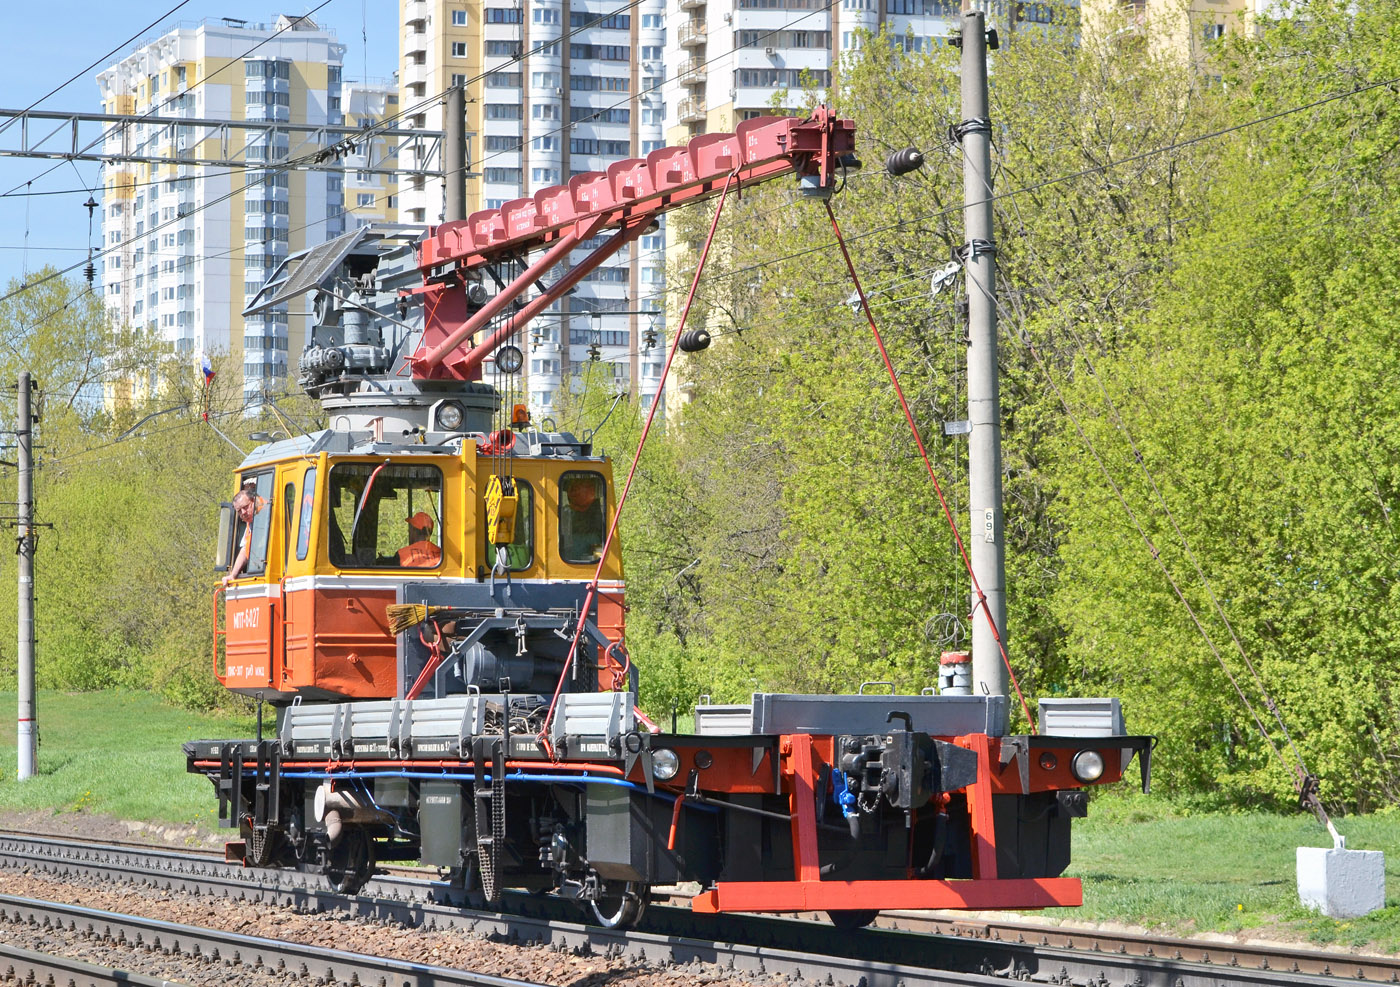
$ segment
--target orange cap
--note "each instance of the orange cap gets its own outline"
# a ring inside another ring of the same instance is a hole
[[[434,527],[433,519],[426,512],[420,511],[406,519],[410,527],[428,532],[432,531]]]

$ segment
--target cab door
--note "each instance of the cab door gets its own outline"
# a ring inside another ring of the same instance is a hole
[[[257,509],[250,526],[239,521],[234,530],[233,553],[236,559],[246,543],[249,558],[243,569],[224,591],[224,632],[225,670],[223,681],[226,687],[244,693],[271,689],[274,683],[275,643],[278,629],[281,588],[278,581],[269,579],[269,549],[274,515],[280,510],[274,500],[274,472],[270,470],[244,473],[241,478],[242,485],[254,484]]]
[[[283,608],[281,688],[291,691],[314,683],[315,583],[319,525],[317,525],[317,477],[324,474],[324,452],[313,465],[296,468],[284,478],[284,503],[289,505],[284,526],[285,534],[281,604]]]

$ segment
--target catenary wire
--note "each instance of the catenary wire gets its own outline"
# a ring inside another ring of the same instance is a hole
[[[140,37],[187,5],[192,0],[182,0],[176,5],[133,35],[103,55],[27,106],[20,114],[27,113],[49,98],[62,90]]]
[[[323,0],[320,4],[304,15],[290,16],[290,23],[246,50],[236,59],[232,59],[209,74],[198,79],[181,92],[172,95],[143,113],[131,119],[110,125],[97,137],[81,149],[85,152],[105,141],[120,128],[139,124],[165,107],[176,99],[181,98],[224,71],[294,27],[297,22],[319,12],[333,0]],[[27,183],[22,183],[0,196],[8,196],[22,186],[39,180],[62,167],[63,161],[72,161],[67,157],[46,169]]]

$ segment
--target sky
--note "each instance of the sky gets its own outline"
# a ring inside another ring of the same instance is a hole
[[[279,6],[244,0],[53,0],[0,0],[0,37],[6,38],[5,57],[0,59],[0,109],[20,111],[82,70],[82,74],[60,91],[42,101],[36,109],[98,113],[101,109],[95,78],[98,71],[179,23],[231,17],[255,23],[271,23],[280,14],[306,14],[322,1],[292,0]],[[85,261],[89,240],[86,201],[89,188],[97,188],[99,166],[95,162],[63,163],[44,178],[34,179],[56,163],[48,160],[0,156],[0,287],[48,264],[62,268]],[[321,27],[333,30],[346,48],[344,80],[376,79],[388,80],[397,68],[398,0],[332,0],[312,17]],[[0,150],[18,147],[17,136],[0,133]],[[92,243],[100,244],[100,211],[93,221]],[[89,140],[101,131],[94,126],[81,134]],[[25,192],[58,192],[63,194],[29,195]]]

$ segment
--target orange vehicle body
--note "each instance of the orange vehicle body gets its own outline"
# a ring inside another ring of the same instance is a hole
[[[428,578],[440,583],[485,581],[495,555],[484,539],[486,478],[497,464],[478,455],[476,443],[466,442],[456,455],[395,455],[394,463],[411,466],[417,461],[441,470],[441,562],[433,568],[359,567],[333,562],[328,535],[331,523],[327,494],[331,467],[340,464],[378,464],[384,457],[318,455],[293,455],[242,468],[239,483],[258,482],[272,491],[262,510],[268,513],[261,564],[214,590],[214,674],[228,690],[275,700],[330,698],[370,699],[395,697],[398,681],[396,636],[390,631],[385,609],[400,600],[401,586]],[[580,461],[515,459],[512,467],[516,476],[536,490],[526,522],[535,534],[528,564],[510,575],[516,582],[587,582],[597,565],[566,562],[559,553],[559,476],[580,469]],[[597,608],[598,626],[611,641],[622,641],[625,605],[620,551],[614,541],[603,564]],[[599,459],[582,464],[604,477],[609,523],[615,504],[609,465]],[[602,669],[603,687],[611,687],[610,669]]]

